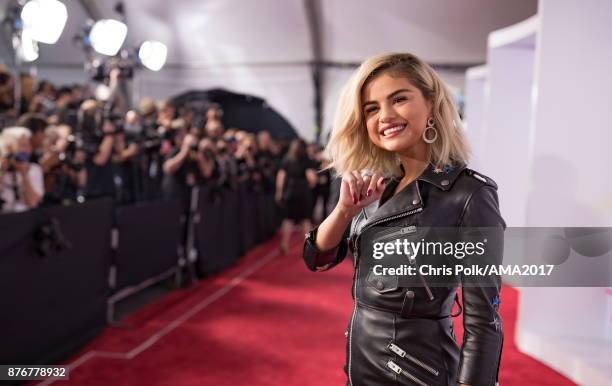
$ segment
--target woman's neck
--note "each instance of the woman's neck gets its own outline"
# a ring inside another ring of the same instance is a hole
[[[399,158],[404,170],[404,175],[400,181],[400,185],[407,185],[419,177],[428,166],[427,146],[416,146],[407,151],[402,153],[398,153]]]

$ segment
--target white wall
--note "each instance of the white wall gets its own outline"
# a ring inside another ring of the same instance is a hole
[[[525,155],[528,151],[530,127],[532,120],[532,92],[534,65],[534,18],[517,25],[491,34],[489,38],[489,46],[487,62],[488,72],[488,94],[484,119],[484,152],[482,156],[482,172],[495,180],[499,187],[500,209],[508,226],[524,226],[526,213],[529,176],[527,172],[530,166]],[[508,35],[511,40],[503,41]],[[512,40],[515,35],[519,40]]]
[[[612,138],[612,2],[604,0],[540,0],[536,38],[534,48],[523,39],[490,39],[494,44],[488,58],[489,93],[486,100],[485,171],[489,170],[500,186],[500,201],[503,215],[511,226],[591,227],[612,225],[612,174],[608,168],[612,161],[612,154],[609,150]],[[521,293],[515,339],[520,350],[541,360],[580,384],[597,385],[609,384],[612,374],[609,359],[612,355],[612,345],[609,341],[612,329],[612,292],[609,288],[521,288]],[[572,252],[570,263],[578,270],[589,266],[586,258]],[[612,268],[608,265],[608,273],[612,278]],[[472,99],[468,94],[468,107]]]
[[[470,161],[471,168],[478,170],[484,170],[484,164],[485,144],[486,128],[485,115],[489,89],[488,74],[488,69],[486,65],[470,68],[466,73],[465,80],[465,98],[464,125],[467,139],[472,151],[472,158]]]

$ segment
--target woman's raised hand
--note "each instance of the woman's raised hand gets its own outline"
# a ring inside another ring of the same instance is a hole
[[[340,209],[351,217],[355,215],[364,207],[379,199],[382,194],[385,185],[384,181],[384,177],[376,173],[370,173],[366,171],[351,171],[343,174],[338,205]]]

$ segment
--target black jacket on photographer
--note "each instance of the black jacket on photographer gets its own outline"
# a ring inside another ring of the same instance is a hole
[[[315,271],[328,270],[342,261],[350,248],[354,258],[355,273],[353,283],[354,310],[347,331],[347,351],[346,370],[349,385],[455,385],[459,383],[475,386],[496,384],[498,375],[503,339],[501,318],[498,312],[501,281],[499,276],[487,276],[480,285],[462,286],[464,332],[463,347],[459,349],[455,337],[451,315],[456,298],[456,286],[428,286],[426,281],[420,286],[404,287],[397,276],[371,276],[364,261],[373,258],[365,254],[360,257],[361,242],[377,229],[396,226],[402,229],[419,229],[425,227],[451,227],[455,229],[466,229],[470,227],[490,227],[502,233],[506,226],[498,208],[497,186],[493,180],[459,164],[444,171],[435,170],[430,166],[419,177],[397,193],[393,194],[400,181],[396,178],[389,179],[380,200],[363,209],[353,220],[341,243],[333,250],[321,251],[315,246],[316,229],[306,234],[303,256],[309,269]],[[502,264],[503,244],[501,249],[497,248],[485,257],[490,264]]]
[[[190,153],[174,173],[165,173],[162,182],[162,193],[164,199],[181,199],[187,209],[190,201],[191,188],[197,185],[215,185],[219,177],[219,168],[214,156],[210,150],[198,150],[196,144],[191,148]],[[199,151],[205,160],[215,162],[210,176],[205,177],[200,168],[196,159]],[[173,158],[181,151],[181,147],[177,146],[164,158],[167,160]]]

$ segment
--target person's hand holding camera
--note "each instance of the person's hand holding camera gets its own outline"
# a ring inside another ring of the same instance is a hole
[[[197,139],[194,135],[190,134],[186,134],[182,142],[181,147],[181,151],[189,152],[191,150],[192,146],[196,144]]]

